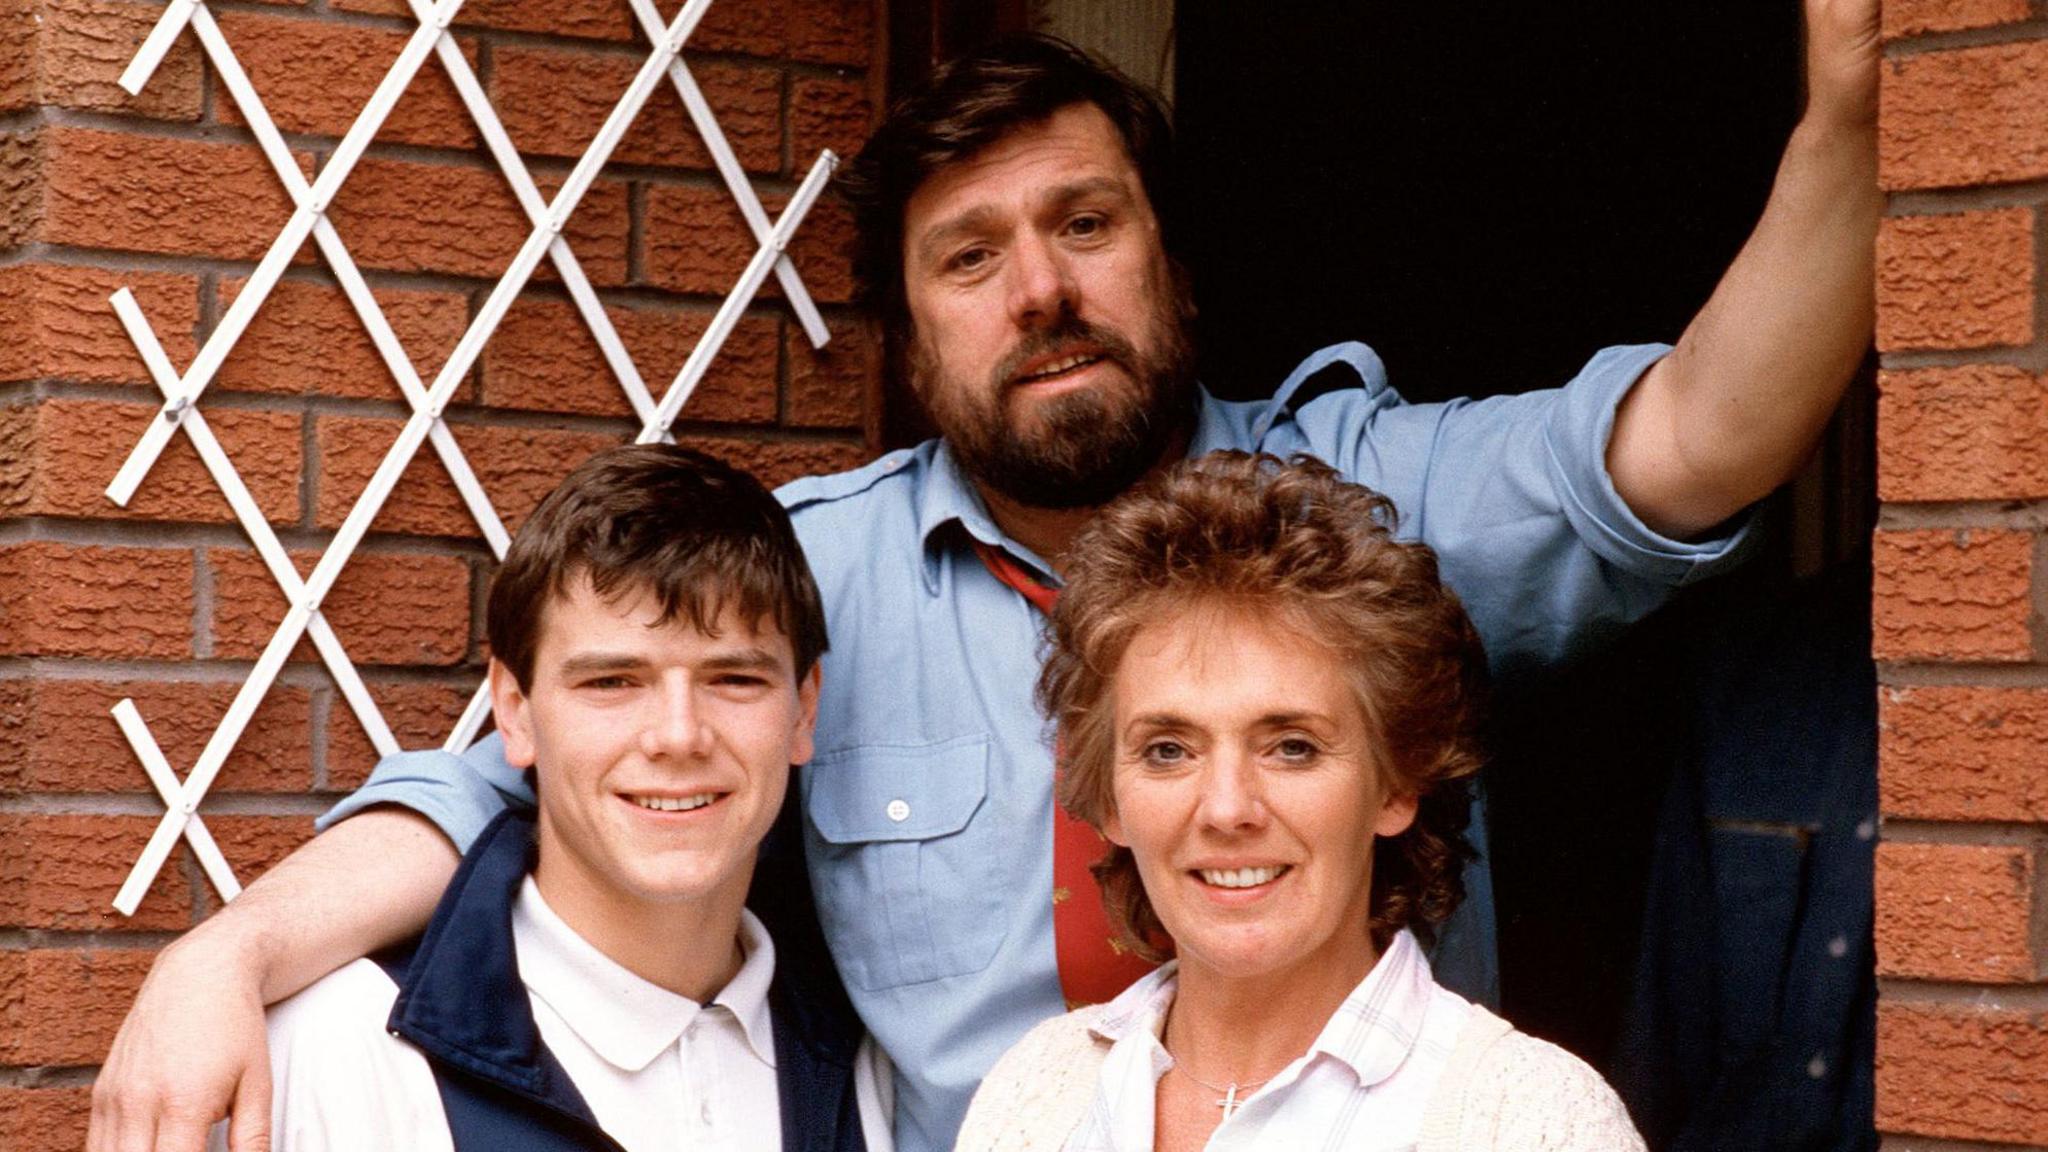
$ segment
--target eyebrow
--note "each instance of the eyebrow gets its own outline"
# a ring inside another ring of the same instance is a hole
[[[1185,715],[1174,712],[1151,712],[1132,717],[1123,727],[1126,732],[1141,729],[1166,729],[1200,727],[1199,723]],[[1327,718],[1314,711],[1269,712],[1257,718],[1253,726],[1264,728],[1284,727],[1308,723],[1327,723]]]
[[[565,659],[558,670],[564,677],[628,670],[647,666],[649,662],[645,657],[629,653],[597,651],[575,654]],[[700,667],[714,671],[774,671],[781,665],[773,653],[761,647],[747,647],[716,655],[702,662]]]
[[[993,207],[985,204],[972,207],[930,228],[917,241],[917,251],[920,258],[928,261],[936,257],[938,251],[958,239],[987,230],[1001,214]],[[1090,196],[1108,196],[1128,203],[1130,192],[1125,180],[1110,176],[1094,176],[1056,186],[1046,198],[1049,208],[1061,209]]]

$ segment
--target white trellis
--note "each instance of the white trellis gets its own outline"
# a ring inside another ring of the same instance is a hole
[[[464,0],[407,0],[419,25],[314,182],[308,183],[203,0],[171,0],[119,83],[139,94],[172,44],[188,27],[197,37],[296,209],[184,373],[175,369],[133,294],[123,287],[111,301],[163,398],[162,407],[106,491],[115,504],[126,505],[173,435],[183,429],[288,602],[288,611],[186,777],[181,782],[131,700],[123,699],[112,712],[167,810],[113,902],[131,916],[181,836],[223,899],[233,899],[240,886],[196,810],[301,636],[308,638],[380,754],[397,751],[396,739],[319,607],[422,443],[430,442],[495,556],[502,559],[509,537],[442,417],[444,408],[544,255],[549,258],[640,421],[638,443],[669,439],[670,426],[769,274],[775,274],[791,309],[814,346],[827,342],[826,327],[785,250],[837,164],[831,151],[821,153],[777,220],[767,215],[680,53],[712,0],[691,0],[665,25],[651,0],[627,0],[652,51],[552,200],[543,197],[448,28]],[[313,238],[411,409],[409,418],[315,567],[303,580],[196,405],[198,400],[307,237]],[[324,212],[431,51],[438,57],[529,221],[531,231],[431,384],[422,379]],[[611,153],[664,78],[680,97],[759,248],[658,401],[650,392],[563,235],[564,227]],[[488,693],[480,684],[444,746],[456,751],[474,739],[489,711]]]

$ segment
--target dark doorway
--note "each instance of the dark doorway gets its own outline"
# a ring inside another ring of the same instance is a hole
[[[1538,5],[1182,3],[1178,13],[1176,120],[1181,144],[1182,246],[1195,273],[1203,378],[1212,390],[1238,399],[1264,395],[1309,351],[1337,340],[1362,339],[1380,351],[1396,387],[1412,401],[1483,395],[1563,384],[1602,345],[1676,339],[1756,221],[1800,103],[1800,9],[1792,1],[1649,5],[1636,0],[1567,0]],[[1518,1024],[1604,1063],[1614,1043],[1631,979],[1657,814],[1682,726],[1675,665],[1658,639],[1684,632],[1653,627],[1547,683],[1517,686],[1506,698],[1491,781],[1505,1009]],[[1751,579],[1816,568],[1854,553],[1867,534],[1873,504],[1868,387],[1862,388],[1800,493],[1780,498],[1769,514],[1776,530]]]

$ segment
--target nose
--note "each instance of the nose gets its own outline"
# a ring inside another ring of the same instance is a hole
[[[1263,779],[1253,757],[1242,753],[1226,752],[1212,757],[1201,776],[1198,818],[1206,827],[1219,832],[1239,832],[1257,829],[1266,821],[1268,813],[1263,794]]]
[[[658,691],[651,695],[649,710],[641,726],[640,742],[643,754],[652,760],[700,758],[708,754],[711,742],[710,729],[694,695],[694,686],[686,681],[663,682]]]
[[[1076,288],[1066,256],[1046,237],[1033,233],[1018,242],[1014,247],[1009,264],[1009,304],[1013,320],[1021,327],[1032,328],[1050,323],[1077,305]]]

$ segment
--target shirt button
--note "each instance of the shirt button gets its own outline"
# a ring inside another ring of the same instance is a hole
[[[1848,942],[1844,935],[1837,935],[1830,940],[1827,947],[1830,956],[1837,959],[1845,958],[1848,950]]]
[[[885,814],[891,821],[900,823],[908,819],[910,815],[910,807],[905,800],[898,798],[890,801],[885,808]]]
[[[1810,1078],[1817,1080],[1824,1078],[1827,1073],[1827,1063],[1823,1055],[1816,1054],[1809,1062],[1806,1071]]]

